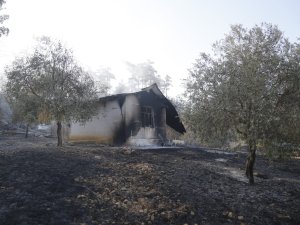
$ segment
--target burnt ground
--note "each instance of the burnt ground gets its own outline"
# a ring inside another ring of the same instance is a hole
[[[300,160],[295,160],[280,162],[271,162],[261,156],[257,157],[255,168],[259,175],[254,186],[249,186],[244,176],[245,154],[226,154],[198,149],[167,149],[137,150],[133,151],[123,148],[102,147],[93,145],[67,145],[59,149],[55,147],[55,140],[47,138],[30,138],[26,140],[18,136],[10,137],[0,137],[0,225],[30,225],[45,224],[53,225],[76,224],[80,225],[101,224],[200,224],[300,224]]]

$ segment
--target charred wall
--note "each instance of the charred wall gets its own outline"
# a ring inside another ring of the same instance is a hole
[[[161,143],[167,139],[166,130],[166,124],[176,128],[176,124],[178,123],[178,115],[173,105],[161,94],[156,93],[151,89],[131,94],[122,94],[104,97],[99,100],[99,111],[98,115],[92,118],[92,120],[84,124],[75,123],[71,125],[70,134],[70,141],[92,141],[102,143],[118,145],[122,145],[126,143],[131,144],[136,144],[138,140],[153,140],[158,141]],[[151,114],[152,120],[150,124],[145,124],[144,113],[145,108],[151,109]],[[167,117],[172,116],[172,118]]]
[[[160,98],[151,91],[147,92],[145,91],[143,92],[139,92],[127,97],[125,106],[126,108],[126,125],[125,129],[126,137],[130,144],[141,143],[142,141],[147,142],[156,140],[156,142],[163,142],[166,138],[165,124],[166,122],[166,114],[165,105],[162,103]],[[144,107],[151,108],[153,122],[154,123],[148,126],[145,126],[142,121],[142,108]]]

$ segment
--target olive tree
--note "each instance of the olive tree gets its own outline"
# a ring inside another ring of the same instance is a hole
[[[219,138],[224,140],[228,139],[228,135],[235,134],[246,142],[248,146],[249,152],[246,165],[246,174],[249,179],[250,184],[254,184],[253,170],[256,154],[257,146],[260,141],[267,137],[267,133],[274,121],[279,121],[278,113],[278,101],[283,89],[279,81],[279,77],[285,80],[289,73],[289,54],[291,45],[284,37],[282,32],[275,26],[268,24],[263,24],[260,26],[255,26],[250,29],[246,29],[239,25],[232,26],[229,34],[223,39],[213,45],[213,55],[202,53],[190,71],[190,75],[187,81],[187,87],[186,92],[190,105],[186,116],[188,125],[198,136],[203,142]],[[297,72],[299,77],[299,69]]]
[[[31,125],[38,122],[39,104],[39,102],[36,96],[32,94],[22,94],[18,93],[18,97],[17,98],[14,96],[10,96],[9,93],[6,93],[7,98],[12,111],[12,122],[15,123],[25,123],[26,127],[25,134],[25,138],[28,138],[28,134],[30,125]]]
[[[278,78],[279,90],[279,96],[277,104],[277,115],[279,119],[275,121],[272,125],[276,125],[270,129],[276,130],[275,136],[271,131],[272,136],[276,141],[286,143],[292,143],[300,146],[300,43],[292,43],[289,47],[284,53],[284,59],[282,60],[283,70],[284,72],[280,74]]]
[[[57,127],[58,146],[62,146],[62,122],[79,121],[84,122],[90,118],[95,112],[95,108],[96,90],[92,79],[76,62],[73,56],[72,51],[63,46],[61,42],[52,40],[47,37],[41,37],[32,54],[16,59],[11,66],[6,69],[7,82],[6,87],[8,94],[17,100],[22,98],[26,100],[32,99],[33,95],[37,104],[31,105],[38,110],[38,114],[42,114],[50,121],[56,121]]]

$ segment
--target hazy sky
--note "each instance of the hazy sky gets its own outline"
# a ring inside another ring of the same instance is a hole
[[[179,94],[181,80],[188,75],[187,69],[191,67],[200,52],[211,50],[212,43],[223,38],[225,33],[229,32],[231,24],[243,24],[246,28],[264,22],[276,24],[291,41],[296,41],[300,34],[300,0],[294,0],[83,0],[6,0],[5,9],[0,13],[6,13],[11,16],[5,24],[10,30],[9,36],[0,38],[0,73],[3,73],[4,66],[10,63],[17,55],[22,54],[29,48],[38,36],[45,35],[60,39],[69,47],[73,49],[74,53],[80,64],[89,69],[96,69],[101,66],[110,67],[118,80],[126,79],[128,73],[124,62],[140,63],[149,59],[154,62],[154,66],[161,76],[170,75],[173,80],[172,95]]]

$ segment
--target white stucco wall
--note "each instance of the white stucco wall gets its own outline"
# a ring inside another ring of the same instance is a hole
[[[97,116],[95,116],[89,121],[84,124],[76,123],[71,124],[69,138],[70,141],[95,141],[95,142],[111,144],[113,140],[114,134],[121,124],[122,120],[122,116],[120,107],[117,101],[108,102],[105,104],[99,104],[99,112]]]
[[[125,100],[124,108],[126,120],[125,124],[126,124],[127,127],[131,122],[141,124],[140,118],[141,108],[141,107],[137,98],[135,95],[130,95],[126,97],[126,102]],[[139,131],[135,136],[134,138],[144,138],[148,139],[155,138],[155,130],[154,128],[146,127],[141,127]]]
[[[138,100],[136,96],[134,95],[127,95],[123,106],[123,110],[125,117],[125,125],[128,126],[133,122],[136,123],[140,123],[139,117],[140,113],[140,105]]]

